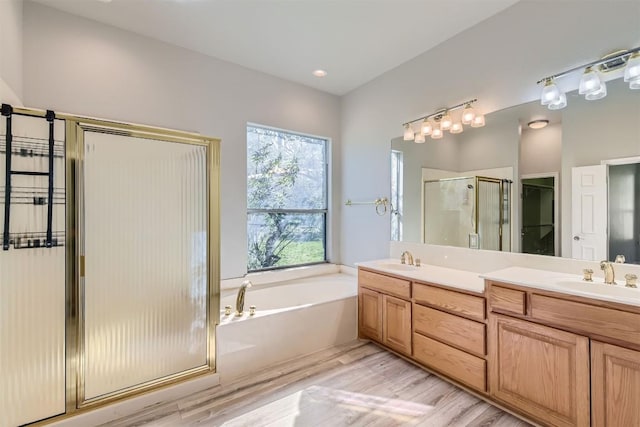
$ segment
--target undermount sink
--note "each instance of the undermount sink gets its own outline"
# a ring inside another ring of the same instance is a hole
[[[381,269],[385,269],[401,271],[413,271],[418,269],[419,267],[413,266],[415,265],[388,263],[380,263],[375,265]]]
[[[625,287],[625,282],[624,278],[615,285],[604,284],[603,282],[589,282],[577,279],[575,280],[568,280],[564,278],[552,282],[556,287],[597,295],[622,297],[627,298],[640,299],[640,289]]]

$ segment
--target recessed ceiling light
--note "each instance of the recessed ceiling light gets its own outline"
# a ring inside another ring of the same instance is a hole
[[[312,72],[313,75],[320,78],[325,77],[327,74],[326,70],[318,69]]]
[[[528,123],[528,127],[532,129],[541,129],[545,127],[549,124],[549,120],[543,119],[539,120],[535,120]]]

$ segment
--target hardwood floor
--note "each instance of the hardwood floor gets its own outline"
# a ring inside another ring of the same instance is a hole
[[[251,377],[185,397],[177,401],[158,404],[135,415],[106,424],[111,427],[154,426],[325,426],[329,427],[350,426],[427,426],[524,427],[528,424],[488,404],[371,343],[354,342],[347,345],[330,349],[272,367]]]

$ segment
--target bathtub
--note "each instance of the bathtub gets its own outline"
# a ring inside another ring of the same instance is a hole
[[[243,316],[238,317],[234,315],[237,289],[222,291],[220,322],[216,331],[217,369],[221,383],[227,383],[231,380],[260,370],[270,365],[354,340],[357,335],[357,277],[349,274],[330,274],[319,276],[292,280],[274,284],[255,286],[247,290],[245,297],[245,310]],[[231,315],[224,315],[224,305],[231,305],[233,309]],[[254,316],[249,315],[249,305],[257,306]]]

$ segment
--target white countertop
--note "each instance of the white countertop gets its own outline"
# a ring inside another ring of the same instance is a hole
[[[640,288],[626,288],[624,277],[616,277],[616,285],[603,284],[603,277],[594,277],[593,282],[586,282],[582,280],[582,276],[551,271],[522,267],[510,267],[486,273],[479,273],[425,264],[418,267],[403,265],[396,259],[383,259],[358,263],[357,266],[367,268],[411,280],[426,282],[478,293],[483,293],[485,289],[484,279],[571,295],[631,305],[640,306]]]
[[[616,277],[617,285],[604,284],[602,277],[594,277],[593,282],[586,282],[582,280],[582,276],[522,267],[511,267],[479,275],[483,278],[510,284],[518,285],[572,295],[632,305],[640,307],[640,288],[625,288],[625,277]]]
[[[485,288],[484,281],[477,272],[473,272],[431,265],[427,264],[423,264],[419,267],[414,267],[403,265],[396,259],[382,259],[379,260],[357,263],[357,266],[391,274],[413,280],[426,282],[478,293],[483,293]]]

